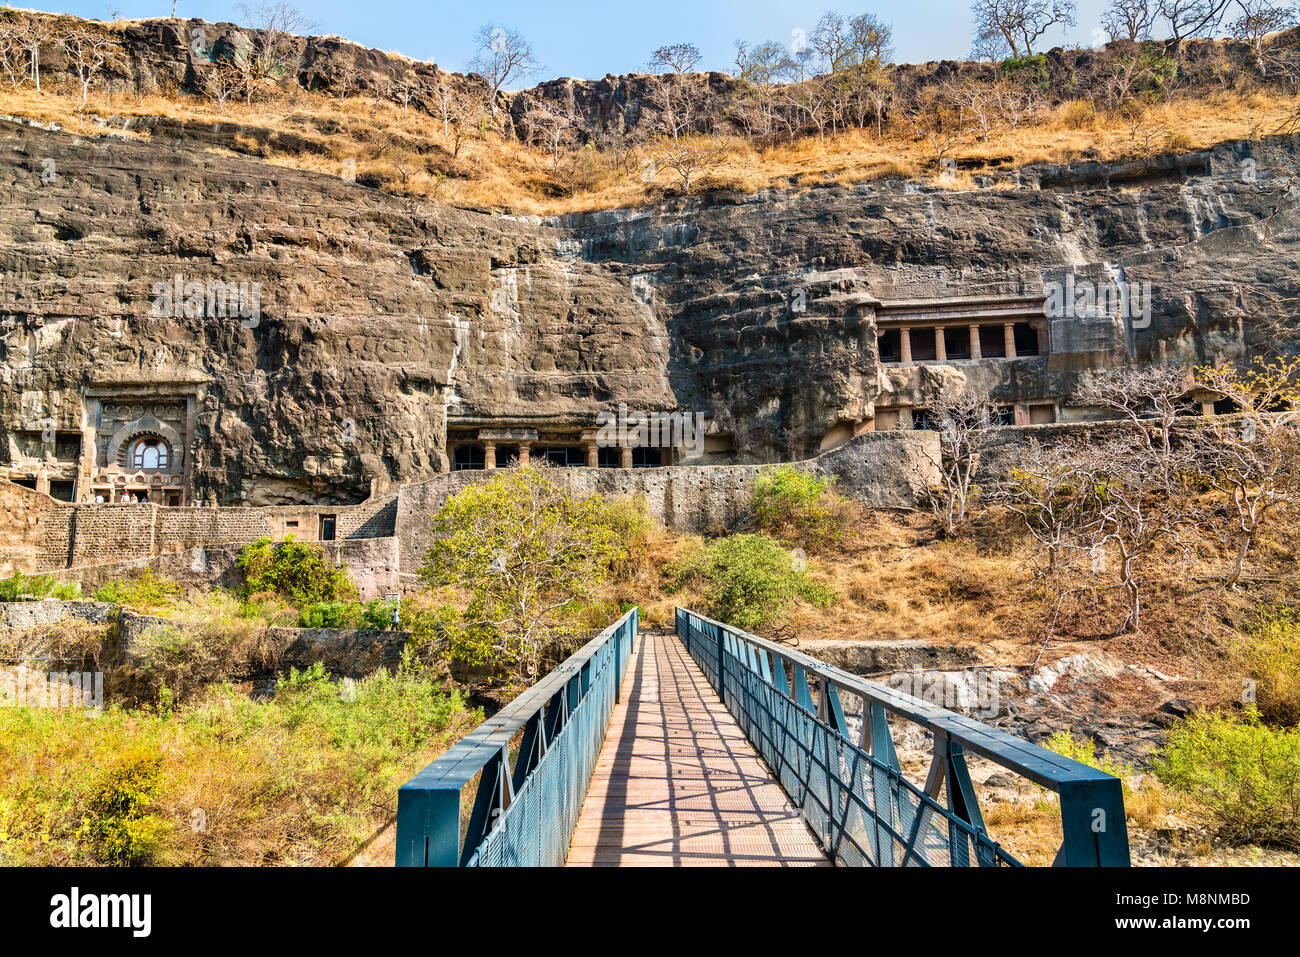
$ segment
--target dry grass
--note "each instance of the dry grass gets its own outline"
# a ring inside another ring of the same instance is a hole
[[[273,164],[341,176],[353,162],[359,181],[393,192],[467,207],[541,215],[645,205],[676,191],[676,175],[663,169],[655,180],[644,183],[638,171],[646,150],[621,163],[596,151],[574,151],[556,172],[549,154],[494,134],[465,141],[458,157],[438,118],[368,97],[335,98],[300,90],[255,103],[229,102],[223,114],[214,103],[192,96],[95,96],[84,116],[71,89],[37,94],[26,88],[0,90],[0,112],[60,125],[84,135],[105,134],[93,117],[163,117],[197,123],[233,125],[224,153],[249,153]],[[1076,102],[1048,111],[1032,126],[993,132],[985,142],[970,135],[948,155],[993,169],[1085,159],[1112,160],[1152,154],[1169,149],[1190,150],[1275,132],[1296,112],[1300,99],[1256,92],[1179,98],[1150,108],[1135,122],[1102,112],[1086,118]],[[742,138],[726,140],[726,155],[699,178],[700,188],[752,193],[771,188],[807,189],[830,184],[847,185],[887,178],[908,178],[946,189],[972,189],[973,172],[944,175],[928,143],[902,131],[888,130],[881,140],[870,130],[854,130],[821,139],[812,136],[761,148]],[[149,134],[122,130],[119,123],[114,133],[142,139]],[[274,139],[287,133],[304,139],[277,144]]]

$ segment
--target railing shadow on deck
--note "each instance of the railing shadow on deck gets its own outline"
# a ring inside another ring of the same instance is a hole
[[[527,691],[421,771],[398,791],[396,865],[404,866],[558,866],[564,863],[576,823],[619,693],[639,623],[639,609],[633,608]],[[461,821],[463,792],[477,781],[468,821]]]
[[[1073,866],[1129,866],[1130,860],[1121,781],[1114,777],[975,720],[938,707],[884,685],[866,681],[800,653],[679,607],[676,613],[677,634],[835,862],[851,866],[991,866],[1019,864],[987,832],[966,763],[965,752],[975,753],[1059,795],[1064,840],[1054,863]],[[924,788],[904,779],[888,721],[890,716],[924,727],[933,737],[933,754]],[[851,737],[840,695],[859,699],[863,708],[860,734]]]

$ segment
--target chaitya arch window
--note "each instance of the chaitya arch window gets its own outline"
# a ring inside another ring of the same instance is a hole
[[[170,460],[170,451],[166,442],[161,438],[154,436],[146,436],[136,440],[131,444],[128,456],[129,467],[133,469],[154,470],[168,468]]]

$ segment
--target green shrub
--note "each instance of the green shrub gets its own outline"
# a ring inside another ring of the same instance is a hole
[[[151,862],[169,829],[168,823],[148,810],[160,786],[162,755],[138,747],[129,749],[103,774],[88,802],[88,813],[83,822],[83,829],[97,858],[108,864],[128,865]]]
[[[152,568],[146,568],[141,575],[133,579],[117,579],[109,581],[95,592],[93,597],[97,601],[123,605],[141,612],[150,612],[172,606],[182,593],[181,585],[157,574]]]
[[[288,600],[300,608],[311,604],[353,600],[356,596],[356,588],[345,569],[333,564],[318,545],[300,542],[292,535],[278,542],[266,537],[243,548],[235,561],[245,577],[242,593],[246,598],[259,593],[272,592]]]
[[[75,600],[81,597],[80,583],[63,583],[51,576],[27,576],[19,574],[7,579],[0,580],[0,602],[11,602],[37,600],[44,598],[52,598],[60,600]]]
[[[1076,738],[1069,730],[1061,730],[1050,736],[1045,743],[1045,747],[1049,750],[1120,779],[1126,796],[1130,793],[1130,787],[1126,779],[1129,768],[1111,759],[1101,757],[1097,754],[1095,742],[1084,734]]]
[[[1250,706],[1242,716],[1234,712],[1199,712],[1169,731],[1164,755],[1154,762],[1153,769],[1161,783],[1185,793],[1209,811],[1219,827],[1221,837],[1235,843],[1252,843],[1300,850],[1300,729],[1273,729],[1261,721],[1257,710]]]
[[[382,672],[354,681],[330,679],[319,666],[284,676],[272,698],[253,700],[229,686],[212,687],[205,697],[170,711],[126,709],[113,700],[98,714],[75,708],[0,707],[0,862],[11,865],[84,865],[131,861],[167,865],[339,864],[346,860],[393,818],[399,786],[483,717],[467,709],[460,694],[444,694],[432,673],[408,661],[396,673]]]
[[[1282,608],[1266,613],[1252,631],[1234,641],[1233,650],[1244,670],[1254,682],[1254,701],[1263,720],[1277,725],[1294,726],[1300,723],[1300,624],[1290,609]]]
[[[676,590],[693,580],[701,582],[709,616],[748,631],[757,631],[776,622],[791,605],[801,599],[825,608],[838,600],[834,590],[812,580],[796,563],[790,551],[769,537],[757,533],[717,538],[667,569],[670,590]]]
[[[843,502],[830,490],[834,479],[821,479],[790,465],[783,465],[762,471],[757,479],[751,504],[759,529],[773,536],[814,548],[839,539],[844,531]]]
[[[1033,54],[1028,56],[1007,58],[1001,62],[1002,73],[1007,79],[1024,85],[1045,88],[1051,83],[1046,54]]]

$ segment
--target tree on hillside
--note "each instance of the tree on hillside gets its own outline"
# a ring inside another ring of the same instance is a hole
[[[696,176],[714,166],[728,153],[724,145],[710,138],[699,136],[681,137],[676,139],[661,135],[654,143],[652,150],[657,166],[675,171],[680,178],[683,190],[688,193],[692,191],[692,183]]]
[[[650,99],[659,109],[668,132],[674,139],[694,128],[697,111],[701,98],[685,75],[696,69],[703,55],[694,45],[687,43],[678,43],[660,47],[652,53],[648,65],[652,72],[664,75],[650,91]]]
[[[1149,39],[1151,30],[1157,15],[1152,0],[1113,0],[1102,16],[1102,25],[1111,41],[1126,40],[1134,42]]]
[[[930,508],[941,522],[944,535],[952,537],[966,518],[974,493],[974,477],[981,451],[989,429],[989,396],[986,391],[964,384],[949,383],[925,405],[934,429],[938,431],[940,447],[938,457],[925,453],[940,476],[940,486],[926,489]]]
[[[1258,362],[1243,372],[1231,367],[1198,369],[1198,382],[1230,402],[1236,411],[1231,415],[1215,417],[1192,437],[1201,454],[1201,469],[1214,487],[1226,495],[1232,506],[1233,521],[1227,537],[1235,538],[1236,550],[1227,582],[1234,586],[1241,578],[1247,556],[1274,512],[1300,505],[1300,364],[1300,360]]]
[[[434,541],[418,574],[427,589],[457,588],[466,598],[466,606],[451,619],[438,623],[462,658],[478,663],[493,662],[510,668],[526,679],[536,676],[544,656],[575,636],[562,610],[593,594],[613,564],[625,555],[617,520],[609,504],[597,496],[580,497],[558,485],[542,467],[501,470],[488,481],[474,485],[450,497],[433,517]]]
[[[470,85],[458,88],[445,85],[440,88],[439,99],[442,105],[445,128],[449,128],[453,143],[452,158],[458,158],[466,140],[480,131],[488,114],[486,92],[477,87]]]
[[[289,46],[292,36],[305,34],[316,28],[317,23],[297,9],[283,0],[259,0],[251,3],[241,3],[238,8],[247,21],[249,26],[260,33],[254,39],[249,62],[250,77],[276,77],[285,73],[289,65]]]
[[[672,73],[680,75],[694,71],[702,59],[702,53],[693,43],[677,43],[659,47],[651,55],[648,64],[651,71],[657,73]]]
[[[1094,370],[1084,377],[1072,400],[1075,405],[1098,408],[1126,422],[1133,437],[1149,454],[1151,463],[1158,469],[1165,484],[1170,483],[1177,462],[1173,431],[1183,400],[1192,384],[1191,372],[1182,366],[1148,366]]]
[[[489,101],[491,114],[495,117],[498,112],[497,96],[509,81],[521,79],[537,71],[540,67],[530,43],[518,31],[493,24],[487,24],[480,28],[477,38],[477,51],[468,65],[469,71],[482,77],[488,83],[490,94]]]
[[[1237,0],[1156,0],[1157,13],[1168,27],[1171,40],[1178,44],[1187,39],[1213,36],[1229,6]]]
[[[202,74],[201,83],[203,90],[219,105],[219,112],[224,113],[224,108],[228,98],[246,87],[247,83],[247,70],[235,61],[222,59],[213,62]]]
[[[543,101],[531,107],[525,117],[529,139],[536,145],[546,150],[552,159],[552,172],[558,171],[562,152],[573,141],[574,125],[574,117],[555,104],[547,101]]]
[[[1063,28],[1076,25],[1076,7],[1073,0],[974,0],[971,10],[975,18],[975,49],[998,56],[1007,55],[1014,58],[1033,55],[1035,43],[1053,27]]]
[[[23,27],[19,22],[5,21],[0,24],[0,68],[5,74],[12,87],[18,87],[30,79],[29,56]]]
[[[58,43],[78,78],[82,93],[80,109],[84,110],[88,102],[88,93],[96,75],[120,54],[120,45],[111,37],[86,27],[73,26],[58,32]]]
[[[1270,71],[1264,54],[1264,41],[1269,35],[1292,26],[1296,25],[1296,11],[1290,6],[1279,6],[1268,0],[1240,0],[1241,15],[1228,25],[1229,35],[1250,45],[1255,57],[1257,65],[1263,75]]]

